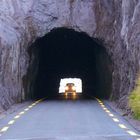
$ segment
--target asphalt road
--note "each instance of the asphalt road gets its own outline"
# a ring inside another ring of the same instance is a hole
[[[107,107],[112,113],[114,118],[118,118],[119,122],[116,122],[110,117],[96,100],[90,99],[62,100],[61,99],[57,100],[50,100],[46,99],[32,107],[18,118],[15,118],[15,122],[9,125],[9,129],[3,132],[0,138],[2,140],[58,140],[139,140],[137,136],[130,135],[127,131],[136,132],[127,122],[107,106]],[[13,114],[0,121],[0,127],[3,125],[7,126],[6,123],[12,119],[16,113],[13,116]],[[121,124],[125,125],[126,128],[120,128]]]

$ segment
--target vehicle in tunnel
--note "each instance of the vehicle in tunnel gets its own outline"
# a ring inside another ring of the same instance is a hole
[[[60,81],[59,87],[59,91],[60,95],[62,92],[62,94],[66,92],[65,91],[68,87],[67,88],[67,84],[74,84],[74,87],[76,91],[76,93],[82,93],[82,79],[80,78],[62,78]]]
[[[65,87],[65,95],[76,95],[76,88],[74,84],[75,83],[67,83]]]

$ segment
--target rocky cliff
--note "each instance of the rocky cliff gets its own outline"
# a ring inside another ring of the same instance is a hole
[[[0,3],[0,106],[6,110],[11,104],[24,100],[25,96],[23,85],[23,76],[26,75],[29,66],[30,60],[27,50],[30,45],[39,37],[41,37],[48,33],[51,29],[61,27],[71,28],[77,31],[81,31],[87,33],[91,37],[96,38],[102,42],[112,60],[113,68],[112,91],[111,98],[118,100],[120,107],[127,103],[127,97],[129,93],[133,88],[135,83],[136,74],[139,68],[140,62],[140,21],[140,0],[58,0],[1,0]]]

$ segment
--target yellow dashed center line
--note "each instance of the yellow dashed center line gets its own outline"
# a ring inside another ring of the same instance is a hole
[[[31,109],[31,108],[39,103],[45,99],[45,98],[38,100],[33,103],[26,108],[25,108],[23,112],[22,110],[19,114],[18,112],[18,115],[17,115],[11,120],[7,123],[7,126],[5,126],[1,129],[0,130],[0,136],[2,136],[2,134],[8,130],[11,124],[12,126],[18,118],[19,119],[23,114],[24,114]]]

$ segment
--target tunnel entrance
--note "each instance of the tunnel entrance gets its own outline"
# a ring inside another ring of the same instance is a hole
[[[67,83],[68,84],[69,83],[73,83],[76,91],[76,93],[82,93],[82,80],[79,78],[64,78],[60,80],[59,93],[65,93]]]
[[[27,94],[28,98],[39,98],[47,96],[47,97],[52,96],[56,96],[58,93],[59,84],[61,79],[67,77],[72,77],[70,78],[78,77],[82,79],[83,90],[83,94],[91,95],[102,98],[109,98],[111,93],[112,81],[112,72],[111,61],[107,53],[105,48],[102,46],[100,42],[95,39],[93,39],[86,34],[82,32],[77,32],[72,29],[60,28],[56,28],[58,29],[54,29],[44,36],[45,37],[40,38],[29,48],[30,64],[27,75],[23,78],[24,88]]]

